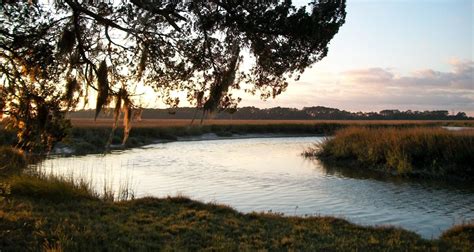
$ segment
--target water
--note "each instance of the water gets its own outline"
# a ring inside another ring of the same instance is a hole
[[[444,127],[440,127],[446,129],[450,131],[461,131],[470,130],[474,130],[474,127],[468,127],[452,126],[442,126]]]
[[[187,141],[150,145],[144,148],[128,150],[107,155],[90,155],[79,157],[65,157],[49,159],[42,164],[43,169],[52,173],[91,180],[99,191],[105,186],[118,190],[119,186],[127,183],[135,192],[137,197],[148,196],[160,197],[182,195],[205,202],[212,202],[229,205],[242,212],[261,211],[279,212],[288,215],[328,215],[345,218],[357,224],[370,225],[392,225],[414,231],[426,238],[436,238],[445,230],[455,224],[474,220],[474,188],[470,185],[447,185],[439,183],[377,178],[367,173],[359,174],[347,169],[325,167],[317,161],[303,158],[300,154],[305,148],[317,142],[324,141],[322,137],[286,137],[199,141]]]

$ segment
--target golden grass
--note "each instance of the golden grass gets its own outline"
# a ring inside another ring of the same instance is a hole
[[[323,160],[338,162],[354,161],[361,167],[367,167],[399,174],[437,176],[441,177],[450,176],[457,176],[466,179],[474,179],[474,130],[450,131],[440,128],[417,127],[413,128],[383,128],[349,127],[336,132],[333,138],[326,141],[316,148],[303,153],[308,156],[314,155],[319,157]]]
[[[474,120],[451,121],[445,120],[223,120],[211,119],[209,120],[204,120],[202,125],[267,125],[290,124],[333,124],[356,125],[398,125],[405,124],[428,125],[432,124],[447,125],[474,125]],[[187,126],[191,125],[191,119],[141,119],[143,120],[133,122],[133,127],[139,128],[168,127]],[[92,119],[84,119],[72,118],[71,120],[73,127],[110,127],[113,123],[113,119],[98,119],[95,121]],[[193,125],[200,125],[200,120],[195,120]]]
[[[23,152],[11,147],[7,146],[0,146],[0,177],[17,173],[18,174],[19,173],[26,168],[27,164],[27,162],[25,156]]]
[[[138,251],[196,251],[200,250],[219,251],[406,251],[470,251],[474,248],[471,240],[474,229],[472,225],[458,226],[448,231],[439,240],[425,240],[413,232],[391,227],[365,227],[353,224],[345,220],[332,217],[285,217],[278,214],[266,214],[258,213],[242,214],[229,207],[215,204],[205,204],[182,197],[169,198],[145,198],[115,202],[99,198],[95,192],[91,191],[89,185],[62,178],[25,176],[27,177],[14,177],[2,182],[11,183],[11,192],[0,206],[0,250],[11,251]]]

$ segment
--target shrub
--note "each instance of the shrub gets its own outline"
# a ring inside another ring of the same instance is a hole
[[[3,175],[8,175],[20,173],[21,171],[27,167],[27,164],[25,156],[23,152],[14,148],[6,146],[1,146],[0,149],[0,176]]]

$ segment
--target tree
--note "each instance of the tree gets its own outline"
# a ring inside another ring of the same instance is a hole
[[[466,119],[468,118],[465,112],[458,112],[455,116],[455,118],[460,119]]]
[[[203,110],[203,114],[219,110],[235,108],[240,99],[232,96],[232,90],[244,88],[250,93],[259,94],[264,99],[278,95],[286,89],[289,77],[297,79],[305,69],[326,56],[329,42],[338,31],[345,19],[345,1],[314,1],[305,7],[295,8],[290,1],[159,1],[133,0],[117,3],[83,3],[88,1],[64,0],[49,5],[30,1],[6,1],[1,8],[0,41],[0,67],[1,91],[0,111],[10,116],[11,126],[18,130],[20,138],[19,147],[24,149],[41,148],[51,148],[55,142],[61,139],[64,127],[64,112],[88,103],[89,89],[96,91],[96,116],[104,106],[113,106],[115,118],[114,130],[120,115],[124,114],[125,142],[129,131],[132,112],[137,106],[133,92],[136,85],[148,85],[154,88],[169,106],[178,107],[180,100],[171,94],[175,91],[186,91],[188,102]]]

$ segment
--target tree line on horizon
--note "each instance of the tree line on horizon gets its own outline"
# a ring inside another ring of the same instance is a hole
[[[214,113],[210,118],[215,119],[255,120],[270,120],[274,119],[281,120],[465,120],[474,119],[473,117],[468,117],[465,112],[460,112],[450,115],[448,110],[418,111],[409,110],[403,111],[396,109],[392,109],[382,110],[378,112],[354,112],[321,106],[305,107],[301,109],[285,107],[261,108],[247,106],[238,108],[234,110],[226,110]],[[146,108],[142,110],[139,118],[144,119],[192,119],[196,117],[196,113],[199,115],[198,109],[190,107],[182,107],[171,109],[154,109]],[[69,113],[69,118],[94,118],[95,114],[95,110],[79,110]],[[112,118],[112,112],[105,110],[98,118]]]

